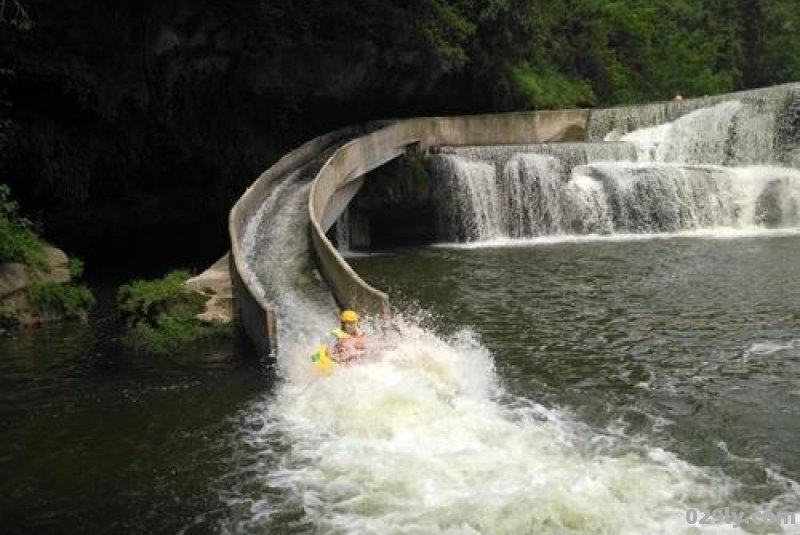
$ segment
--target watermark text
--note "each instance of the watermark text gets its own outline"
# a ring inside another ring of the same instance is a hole
[[[749,524],[760,525],[795,524],[795,512],[787,512],[757,511],[750,513],[731,511],[729,507],[722,509],[716,509],[712,510],[704,509],[686,509],[686,521],[690,524],[700,524],[704,525],[725,523],[732,524],[734,528]]]

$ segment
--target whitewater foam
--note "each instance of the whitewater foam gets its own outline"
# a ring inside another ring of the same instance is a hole
[[[229,504],[239,505],[239,513],[225,528],[232,532],[286,531],[286,510],[302,519],[303,530],[318,533],[446,534],[593,533],[691,533],[683,515],[687,507],[706,507],[730,501],[742,484],[717,471],[694,466],[640,437],[630,437],[622,429],[597,430],[580,423],[563,408],[542,406],[529,398],[510,397],[498,380],[491,355],[469,329],[445,338],[401,319],[389,344],[359,366],[341,368],[329,377],[284,381],[271,398],[252,407],[248,419],[258,424],[243,426],[242,444],[258,445],[239,459],[245,463],[238,474],[248,497],[228,496]],[[308,361],[303,351],[282,357]],[[264,456],[264,447],[282,451]],[[795,494],[774,504],[790,502]]]
[[[467,249],[529,247],[569,244],[614,242],[628,242],[658,240],[685,239],[732,240],[742,239],[783,237],[800,235],[800,228],[776,229],[766,229],[759,227],[742,228],[723,227],[708,229],[691,230],[679,232],[639,234],[635,233],[572,235],[556,235],[527,238],[500,238],[478,242],[447,242],[435,244],[430,247],[438,248]]]

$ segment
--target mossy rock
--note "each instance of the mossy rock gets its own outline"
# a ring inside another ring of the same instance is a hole
[[[117,296],[117,303],[125,319],[127,330],[124,340],[128,345],[141,350],[157,354],[169,354],[177,351],[189,344],[205,339],[231,336],[233,332],[233,325],[221,323],[214,324],[201,321],[197,316],[202,313],[206,305],[207,297],[186,287],[185,282],[191,277],[187,271],[178,270],[169,273],[160,279],[150,280],[135,280],[120,287]]]
[[[84,285],[73,283],[73,274],[80,275],[79,262],[71,260],[60,250],[46,245],[42,250],[41,258],[43,263],[39,266],[33,267],[17,262],[8,262],[0,265],[0,307],[3,312],[3,323],[7,326],[11,324],[28,326],[70,319],[87,320],[89,311],[94,304],[94,298],[89,288]]]

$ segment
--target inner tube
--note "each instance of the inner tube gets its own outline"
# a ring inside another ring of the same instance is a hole
[[[317,347],[315,351],[311,356],[311,360],[314,371],[316,375],[328,375],[333,372],[334,362],[330,357],[328,353],[328,348],[327,344],[322,344]]]

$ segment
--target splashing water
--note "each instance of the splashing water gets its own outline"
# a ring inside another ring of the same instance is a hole
[[[220,527],[224,533],[424,534],[612,533],[670,534],[695,532],[686,521],[685,509],[734,505],[741,483],[715,470],[695,466],[637,436],[630,436],[617,429],[593,429],[577,421],[568,411],[509,394],[497,378],[493,358],[469,328],[446,337],[398,314],[389,331],[367,323],[365,329],[377,345],[366,361],[356,366],[338,368],[330,377],[313,376],[308,357],[314,343],[332,326],[335,308],[306,277],[307,265],[302,217],[308,185],[295,177],[275,190],[263,205],[272,217],[268,225],[262,212],[254,217],[246,234],[247,254],[248,265],[261,281],[262,291],[279,307],[281,343],[277,357],[282,379],[271,396],[244,411],[234,439],[236,447],[231,474],[220,483],[220,495],[229,514]],[[596,197],[598,181],[583,173],[575,186],[589,205]],[[708,526],[709,531],[734,531],[731,525]],[[743,503],[743,510],[754,511],[757,505]],[[280,250],[280,261],[266,258]]]
[[[329,377],[314,377],[307,359],[315,338],[326,331],[335,309],[296,281],[306,268],[300,255],[302,227],[294,219],[307,197],[307,185],[291,180],[263,205],[274,215],[268,227],[259,213],[248,229],[248,245],[254,233],[282,244],[283,262],[270,264],[262,251],[247,250],[248,265],[261,277],[276,276],[285,286],[263,285],[265,293],[275,292],[282,317],[278,362],[284,376],[273,395],[244,412],[236,439],[238,446],[230,477],[222,483],[221,495],[230,513],[220,528],[227,533],[436,534],[599,533],[692,533],[684,515],[687,507],[708,508],[732,502],[740,483],[716,471],[696,467],[659,448],[614,429],[596,430],[579,423],[565,410],[543,407],[530,399],[511,396],[498,381],[492,357],[469,329],[445,337],[397,315],[389,335],[368,324],[364,327],[381,345],[359,366],[340,368]],[[598,181],[592,181],[584,191],[593,191]],[[730,531],[732,526],[720,525],[715,530]]]
[[[226,527],[231,532],[279,532],[420,534],[613,533],[692,533],[685,519],[685,509],[730,501],[739,484],[721,474],[688,464],[670,453],[615,430],[596,431],[575,421],[566,411],[546,408],[528,399],[510,397],[498,383],[491,357],[468,329],[445,338],[399,318],[391,348],[376,353],[370,362],[338,370],[333,376],[301,382],[285,381],[273,398],[253,408],[241,440],[253,448],[237,476],[249,496],[235,498],[248,507]],[[283,449],[268,459],[262,448]]]

